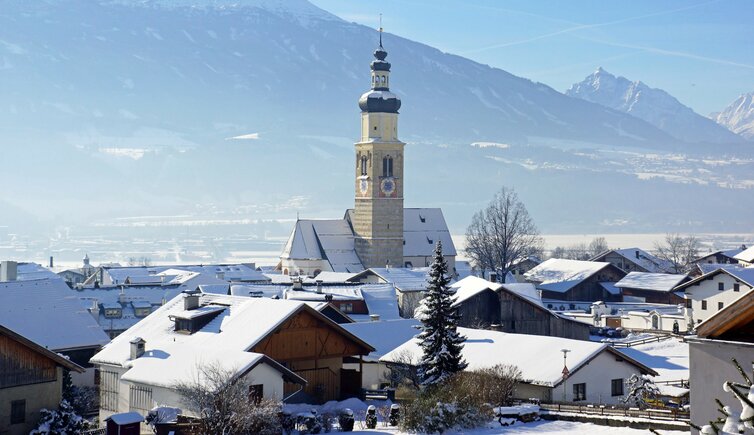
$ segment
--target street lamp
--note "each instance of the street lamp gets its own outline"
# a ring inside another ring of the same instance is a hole
[[[572,350],[566,349],[561,349],[562,354],[563,352],[564,362],[564,366],[562,371],[563,379],[563,402],[567,401],[566,400],[567,389],[566,388],[566,380],[569,374],[569,371],[567,367],[567,353],[571,351]]]

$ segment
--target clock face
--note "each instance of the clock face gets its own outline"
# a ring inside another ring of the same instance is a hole
[[[395,191],[395,187],[396,187],[394,179],[390,178],[387,178],[383,179],[380,185],[381,190],[383,194],[388,195],[392,195]]]
[[[366,194],[368,190],[368,184],[367,180],[363,179],[360,181],[359,187],[361,194]]]

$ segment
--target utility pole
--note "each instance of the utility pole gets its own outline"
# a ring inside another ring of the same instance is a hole
[[[568,349],[561,349],[561,352],[563,352],[564,362],[564,366],[562,371],[563,379],[563,402],[566,402],[567,393],[566,382],[567,377],[568,379],[569,371],[567,367],[567,353],[571,351]]]

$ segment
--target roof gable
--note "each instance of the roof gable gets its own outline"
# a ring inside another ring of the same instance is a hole
[[[696,329],[697,335],[702,338],[712,338],[733,341],[754,342],[754,290],[743,295],[731,304],[716,313],[698,325]]]
[[[84,368],[57,353],[51,351],[7,327],[3,325],[0,325],[0,335],[5,336],[14,341],[36,353],[37,353],[51,360],[58,365],[73,371],[80,373],[84,373]]]

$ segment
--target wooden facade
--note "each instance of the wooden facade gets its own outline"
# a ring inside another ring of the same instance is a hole
[[[624,287],[621,289],[622,297],[626,297],[643,298],[646,303],[668,304],[672,305],[685,304],[685,299],[670,291],[659,291]]]
[[[61,356],[18,334],[0,325],[0,433],[4,435],[28,434],[31,429],[36,426],[41,416],[41,408],[57,409],[62,396],[62,384],[63,368],[81,373],[84,369]]]
[[[487,289],[458,304],[458,312],[462,316],[458,326],[473,328],[488,328],[493,326],[502,332],[549,336],[583,340],[589,340],[589,325],[559,316],[547,309],[503,287],[497,291]]]
[[[307,306],[305,306],[253,347],[250,351],[264,354],[290,369],[308,381],[303,391],[312,398],[321,401],[340,400],[342,391],[350,390],[350,386],[342,387],[341,382],[341,371],[344,357],[368,355],[374,349],[366,343],[339,327],[321,314]],[[288,387],[290,393],[293,386]]]
[[[542,289],[542,299],[549,299],[567,301],[593,302],[600,301],[617,302],[621,301],[621,295],[608,292],[600,283],[615,283],[621,280],[627,273],[612,264],[609,264],[600,270],[580,282],[564,292],[553,291]]]

